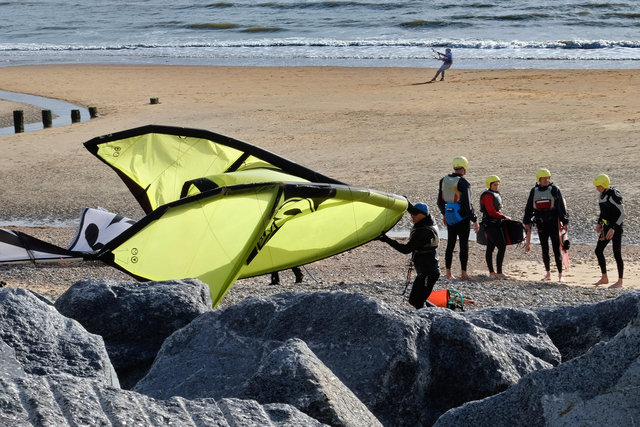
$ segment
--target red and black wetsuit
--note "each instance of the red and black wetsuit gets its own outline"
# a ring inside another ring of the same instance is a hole
[[[490,273],[494,273],[493,262],[493,251],[497,247],[496,262],[496,272],[502,275],[502,266],[506,250],[506,242],[500,226],[504,216],[501,211],[502,207],[502,199],[500,193],[491,190],[487,190],[482,193],[480,200],[480,209],[483,215],[482,221],[487,235],[487,245],[485,255],[485,259]]]

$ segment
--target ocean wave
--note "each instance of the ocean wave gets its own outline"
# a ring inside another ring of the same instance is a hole
[[[0,52],[25,51],[48,51],[115,50],[173,48],[241,48],[248,47],[252,48],[263,47],[399,47],[447,47],[461,49],[495,50],[506,49],[550,49],[554,50],[563,49],[574,50],[578,49],[589,50],[622,48],[633,49],[640,49],[640,40],[567,40],[545,41],[533,41],[467,40],[350,40],[314,39],[293,38],[289,39],[261,39],[254,40],[171,43],[144,43],[93,45],[73,45],[5,43],[0,44]],[[264,32],[279,31],[279,27],[250,27],[250,32]]]

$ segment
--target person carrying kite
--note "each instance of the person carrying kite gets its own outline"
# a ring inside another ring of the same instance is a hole
[[[555,261],[558,271],[558,281],[564,282],[562,274],[563,266],[560,248],[560,231],[566,232],[568,230],[569,218],[564,199],[559,188],[550,181],[551,173],[547,168],[540,168],[536,174],[537,183],[531,190],[525,208],[523,223],[527,234],[531,232],[533,221],[538,232],[546,274],[541,280],[546,281],[551,280],[550,268],[549,239],[551,240]],[[530,251],[530,244],[525,245],[525,250]]]
[[[438,252],[439,237],[437,227],[427,205],[421,202],[414,205],[409,205],[408,211],[411,215],[413,226],[410,233],[409,241],[405,244],[396,241],[383,234],[378,239],[388,244],[398,251],[405,254],[412,253],[412,259],[416,274],[409,298],[409,303],[417,309],[424,307],[425,303],[440,275]]]
[[[610,186],[610,178],[605,174],[600,174],[595,178],[593,183],[599,193],[599,203],[600,213],[596,227],[596,231],[599,235],[599,239],[596,246],[595,252],[602,275],[601,279],[593,285],[597,286],[601,285],[608,284],[608,279],[604,254],[604,250],[610,241],[613,243],[613,253],[617,265],[618,275],[618,280],[608,288],[623,288],[623,277],[624,265],[621,252],[623,228],[623,222],[625,218],[625,213],[621,193],[615,188]]]
[[[430,82],[434,82],[440,74],[441,76],[440,81],[443,81],[445,77],[445,71],[449,69],[452,65],[453,61],[452,56],[451,49],[447,48],[444,54],[440,52],[436,52],[439,57],[436,59],[443,61],[443,63],[433,78]]]

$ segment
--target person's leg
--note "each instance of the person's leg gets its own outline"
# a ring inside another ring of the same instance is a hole
[[[600,268],[601,274],[601,279],[594,284],[596,287],[600,285],[608,284],[608,280],[606,264],[606,260],[604,255],[604,251],[609,242],[608,240],[604,239],[599,239],[596,246],[595,251],[594,251]]]
[[[621,230],[616,231],[612,239],[613,251],[614,257],[616,261],[618,274],[618,280],[609,288],[622,288],[623,286],[624,263],[622,257],[622,228]]]
[[[506,245],[499,245],[498,247],[497,245],[496,266],[496,275],[499,277],[506,277],[503,273],[502,269],[503,263],[504,258],[506,250]]]
[[[279,277],[279,273],[277,272],[272,272],[271,275],[271,280],[270,285],[279,285],[280,282]]]
[[[560,242],[559,231],[556,227],[552,227],[549,233],[552,245],[553,252],[556,265],[558,273],[558,277],[559,281],[563,281],[562,272],[563,268],[562,257],[560,250]]]
[[[461,267],[461,280],[468,280],[472,279],[468,276],[467,272],[468,256],[469,248],[470,220],[464,220],[456,224],[457,232],[459,237],[460,243],[460,253],[459,255]]]
[[[493,264],[493,253],[495,246],[492,241],[491,239],[488,239],[486,247],[485,255],[485,259],[489,272],[490,277],[495,275]]]
[[[295,278],[295,283],[300,283],[303,281],[304,275],[299,267],[293,267],[292,270],[294,274]]]
[[[416,272],[416,277],[413,284],[409,297],[409,303],[417,309],[424,307],[425,302],[428,296],[427,289],[425,285],[426,276],[422,273]]]
[[[436,274],[431,274],[427,277],[427,281],[425,289],[426,289],[424,298],[425,302],[429,297],[430,295],[433,290],[433,288],[439,277],[439,273],[434,273]]]
[[[543,263],[545,268],[546,274],[541,280],[550,280],[550,263],[549,246],[548,242],[549,236],[548,232],[542,227],[538,227],[538,232],[540,243]]]
[[[446,279],[452,279],[454,278],[451,272],[451,270],[453,259],[453,253],[456,247],[457,233],[455,226],[447,226],[447,232],[448,234],[447,239],[447,243],[445,253],[445,257]]]

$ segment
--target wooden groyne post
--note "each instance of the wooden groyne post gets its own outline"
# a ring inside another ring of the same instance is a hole
[[[42,110],[42,118],[43,128],[51,128],[52,126],[52,111],[50,110]]]
[[[24,111],[22,110],[14,110],[13,112],[14,126],[15,133],[20,133],[24,132]]]

